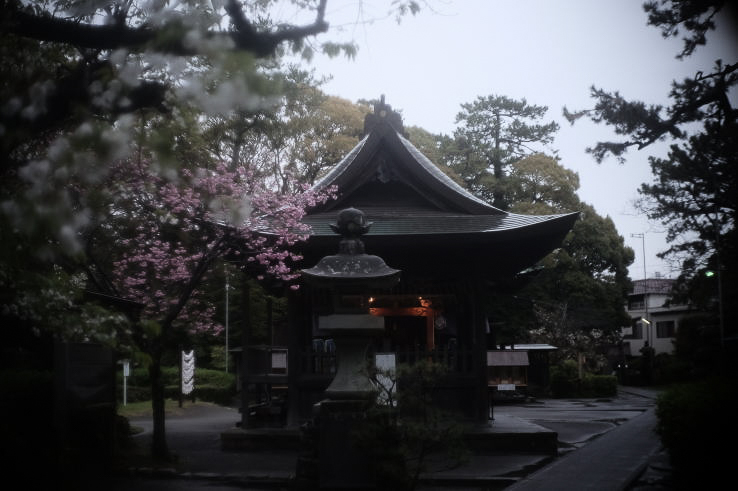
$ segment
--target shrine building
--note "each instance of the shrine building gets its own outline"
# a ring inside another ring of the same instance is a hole
[[[353,207],[363,212],[371,227],[362,239],[367,253],[381,257],[389,267],[401,270],[399,283],[389,289],[359,291],[338,300],[352,309],[363,304],[369,314],[384,317],[384,333],[376,337],[369,358],[385,368],[428,358],[446,365],[448,373],[439,383],[438,394],[442,406],[473,422],[486,422],[490,414],[488,341],[490,330],[485,304],[493,301],[497,287],[532,266],[559,246],[578,218],[578,213],[547,215],[522,215],[502,211],[466,191],[431,162],[405,136],[400,116],[381,100],[366,117],[363,139],[315,186],[321,188],[336,187],[338,198],[309,210],[303,221],[313,228],[309,239],[297,248],[304,257],[301,268],[311,268],[325,256],[336,254],[340,238],[332,229],[339,211]],[[294,427],[311,418],[313,405],[321,399],[335,372],[335,345],[318,321],[319,316],[337,309],[329,294],[303,284],[298,291],[289,291],[289,323],[286,349],[280,352],[279,379],[271,379],[286,386],[285,424]],[[254,373],[247,381],[256,382],[269,380]]]

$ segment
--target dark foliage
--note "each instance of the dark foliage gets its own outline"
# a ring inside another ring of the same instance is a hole
[[[657,432],[668,451],[674,468],[675,477],[674,482],[678,489],[718,489],[731,480],[735,456],[728,449],[735,443],[738,436],[738,427],[732,423],[738,410],[738,383],[736,379],[715,378],[672,387],[660,395],[657,404],[657,413],[658,421]]]
[[[627,150],[632,147],[643,149],[660,140],[669,139],[673,142],[666,158],[651,158],[650,162],[655,178],[655,182],[643,184],[640,189],[642,199],[639,206],[648,217],[661,223],[666,227],[669,249],[660,253],[661,257],[672,257],[682,261],[682,286],[684,290],[695,289],[705,268],[711,268],[718,272],[714,295],[719,301],[713,304],[716,312],[722,307],[720,316],[727,335],[734,332],[736,323],[734,302],[727,302],[736,292],[735,256],[736,250],[735,216],[738,197],[738,113],[731,96],[738,82],[738,60],[715,60],[713,67],[706,67],[693,76],[672,83],[669,106],[651,105],[644,102],[626,100],[617,91],[611,92],[592,87],[592,94],[595,104],[593,109],[571,113],[564,108],[565,116],[572,122],[585,115],[595,122],[609,124],[623,139],[619,141],[600,142],[588,150],[599,163],[612,154],[622,162]],[[648,1],[644,6],[649,24],[660,29],[665,37],[683,36],[683,49],[676,57],[681,58],[693,55],[698,47],[707,43],[709,33],[721,24],[723,28],[736,29],[735,5],[723,0]]]

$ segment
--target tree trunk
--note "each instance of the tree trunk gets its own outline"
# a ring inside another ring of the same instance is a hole
[[[152,445],[152,457],[158,460],[168,460],[170,456],[166,439],[165,420],[165,402],[164,387],[162,378],[161,363],[162,356],[161,351],[157,349],[152,354],[152,360],[149,371],[151,385],[152,405],[153,430]]]
[[[501,143],[500,139],[501,121],[499,110],[495,110],[495,134],[494,139],[495,141],[494,156],[492,164],[493,168],[493,174],[496,179],[495,188],[493,191],[493,206],[505,211],[508,208],[506,202],[506,193],[502,188],[501,183],[504,178],[503,166],[502,161]]]

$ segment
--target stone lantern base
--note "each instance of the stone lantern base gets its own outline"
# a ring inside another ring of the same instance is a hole
[[[295,489],[303,491],[320,489],[345,490],[361,490],[376,489],[377,484],[366,456],[355,446],[352,433],[356,427],[364,421],[368,404],[367,400],[325,400],[313,405],[314,416],[311,422],[302,427],[304,452],[298,459],[296,473]]]
[[[367,400],[325,400],[315,405],[317,437],[317,448],[319,457],[318,480],[320,489],[375,489],[376,484],[370,469],[370,463],[362,452],[355,447],[353,436],[354,429],[365,420]]]
[[[298,462],[298,481],[302,476],[304,483],[311,481],[314,489],[376,489],[368,458],[355,446],[354,431],[366,420],[366,411],[376,395],[375,390],[366,373],[366,352],[372,336],[383,329],[383,318],[366,315],[335,315],[320,318],[320,325],[333,335],[336,345],[338,371],[333,381],[325,391],[326,399],[314,405],[312,422],[305,430],[308,449],[306,457]]]

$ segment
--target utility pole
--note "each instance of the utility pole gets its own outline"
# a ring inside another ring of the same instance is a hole
[[[242,290],[240,299],[243,317],[241,327],[242,331],[241,336],[242,347],[240,372],[241,382],[241,428],[244,429],[248,428],[249,407],[248,378],[249,372],[247,366],[248,359],[247,356],[251,326],[250,291],[250,284],[245,272],[242,272]]]
[[[645,233],[631,233],[631,237],[636,238],[640,238],[642,242],[643,264],[643,279],[644,281],[643,285],[644,307],[644,314],[643,318],[647,321],[646,326],[646,339],[651,347],[653,347],[651,337],[650,321],[648,318],[648,295],[647,278],[646,265],[645,242]]]
[[[225,370],[227,374],[229,371],[229,357],[228,359],[229,353],[229,279],[228,270],[226,266],[225,273]]]
[[[722,275],[722,266],[720,250],[721,249],[720,244],[721,237],[720,232],[720,209],[716,202],[715,209],[715,251],[717,266],[718,294],[719,323],[720,335],[720,341],[721,357],[724,357],[725,352],[724,339],[724,317],[723,308]]]

